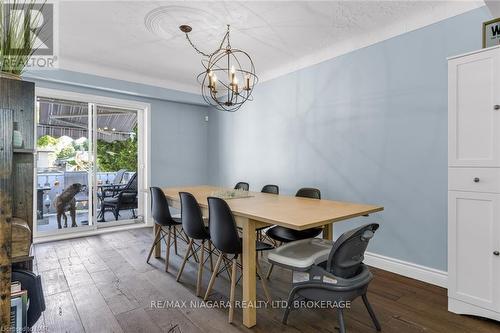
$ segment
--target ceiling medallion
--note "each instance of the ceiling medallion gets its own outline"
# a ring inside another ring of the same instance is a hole
[[[230,26],[227,24],[227,30],[217,50],[209,54],[200,51],[193,43],[189,37],[192,28],[188,25],[182,25],[178,28],[186,34],[186,38],[190,44],[198,53],[204,57],[201,62],[205,70],[197,76],[198,82],[200,83],[202,95],[205,101],[219,110],[232,112],[236,111],[247,101],[251,101],[253,89],[258,80],[253,62],[250,56],[243,50],[232,48],[230,44]]]

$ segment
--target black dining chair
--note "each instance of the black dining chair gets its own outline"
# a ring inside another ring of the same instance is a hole
[[[177,233],[177,228],[182,227],[181,216],[172,216],[169,209],[168,202],[164,193],[159,187],[150,187],[151,197],[151,208],[154,221],[158,226],[155,236],[154,241],[147,258],[147,263],[149,263],[150,258],[155,247],[159,243],[164,239],[166,247],[165,271],[168,271],[170,253],[170,249],[172,244],[171,239],[173,239],[175,254],[178,254],[177,247],[177,237],[187,242],[187,239],[182,237],[182,229]],[[165,236],[168,239],[165,241]],[[165,227],[167,231],[164,230]]]
[[[238,182],[234,187],[234,189],[239,190],[249,191],[249,184],[245,182]]]
[[[263,193],[274,194],[278,195],[279,193],[279,189],[278,185],[268,184],[264,186],[263,187],[261,191]]]
[[[319,235],[323,230],[322,228],[312,228],[300,231],[280,226],[275,226],[266,230],[266,235],[271,239],[280,244],[287,243],[294,241],[310,238],[313,238]],[[313,188],[302,188],[297,191],[295,196],[299,197],[315,199],[321,200],[321,193],[319,189]],[[274,265],[272,263],[265,278],[269,279],[273,269]]]
[[[204,299],[206,302],[216,278],[224,269],[228,270],[231,265],[230,284],[231,284],[230,295],[229,324],[233,321],[235,302],[235,288],[237,280],[237,258],[242,252],[242,241],[238,233],[238,230],[232,213],[226,202],[222,199],[214,197],[208,197],[209,213],[209,228],[211,240],[215,248],[219,250],[220,254],[213,271]],[[271,301],[267,283],[263,277],[258,260],[257,258],[256,263],[256,269],[261,281],[267,299],[270,303]],[[269,244],[256,241],[256,252],[270,250],[274,247]],[[224,267],[220,272],[219,267],[224,260]],[[228,256],[233,256],[229,260]]]
[[[188,248],[177,276],[177,281],[179,281],[183,272],[186,263],[190,257],[198,255],[198,269],[196,291],[196,296],[200,296],[201,286],[203,274],[203,268],[206,261],[204,257],[205,252],[208,252],[211,270],[213,270],[212,251],[209,229],[205,224],[202,212],[194,196],[190,193],[184,192],[179,193],[181,204],[181,218],[183,230],[189,239]],[[200,241],[200,245],[196,244],[195,241]]]
[[[273,194],[278,195],[279,193],[279,189],[278,185],[271,184],[267,184],[261,189],[261,193]],[[257,230],[257,238],[259,241],[263,241],[265,236],[266,240],[268,240],[273,241],[273,240],[268,238],[264,233],[263,235],[263,230],[270,228],[272,226],[266,226],[255,229]]]

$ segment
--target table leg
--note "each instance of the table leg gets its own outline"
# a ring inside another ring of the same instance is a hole
[[[329,240],[333,240],[333,223],[329,223],[324,226],[323,235],[323,239]]]
[[[254,220],[249,219],[243,225],[243,269],[243,325],[249,328],[256,325],[256,254],[256,230],[255,226],[256,224]]]
[[[157,243],[154,250],[155,256],[155,258],[160,258],[161,256],[161,242],[157,242]],[[155,223],[154,226],[154,234],[155,236],[158,229],[159,228],[161,227],[159,225]]]

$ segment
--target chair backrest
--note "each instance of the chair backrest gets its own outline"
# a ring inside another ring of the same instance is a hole
[[[241,242],[233,215],[227,203],[223,199],[215,197],[208,197],[209,215],[209,227],[211,240],[215,247],[223,253],[232,254],[238,254],[242,252]]]
[[[349,278],[354,276],[358,273],[364,258],[364,254],[370,240],[373,236],[375,231],[379,228],[379,224],[375,223],[368,224],[343,233],[335,242],[329,254],[326,270],[337,276],[344,278]]]
[[[261,191],[262,193],[279,194],[279,187],[277,185],[269,184],[263,187]]]
[[[181,212],[182,226],[184,231],[188,237],[195,239],[207,239],[209,235],[208,234],[204,224],[202,212],[195,198],[191,193],[185,192],[181,192],[179,193],[181,204]]]
[[[298,197],[310,198],[317,199],[321,199],[321,193],[319,189],[313,188],[300,188],[297,192],[295,196]]]
[[[249,184],[245,182],[239,182],[235,185],[234,189],[239,189],[247,191],[249,191]]]
[[[121,184],[123,180],[126,170],[127,169],[121,169],[119,170],[118,170],[113,180],[113,184],[116,185]]]
[[[17,269],[12,270],[12,281],[17,281],[21,283],[21,287],[23,290],[27,290],[28,294],[29,302],[29,306],[27,312],[27,326],[30,328],[35,324],[42,314],[42,312],[46,309],[41,281],[41,277],[37,275],[30,271]]]
[[[153,218],[156,223],[163,225],[168,225],[174,222],[169,209],[168,202],[165,195],[161,189],[157,187],[150,187],[151,195],[151,209]]]
[[[134,173],[130,178],[127,183],[123,189],[123,190],[132,191],[137,191],[137,173]]]

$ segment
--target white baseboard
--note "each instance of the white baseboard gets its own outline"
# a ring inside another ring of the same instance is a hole
[[[445,288],[447,288],[448,273],[447,272],[424,266],[377,254],[368,252],[366,252],[364,261],[367,265],[401,275],[407,277]]]

